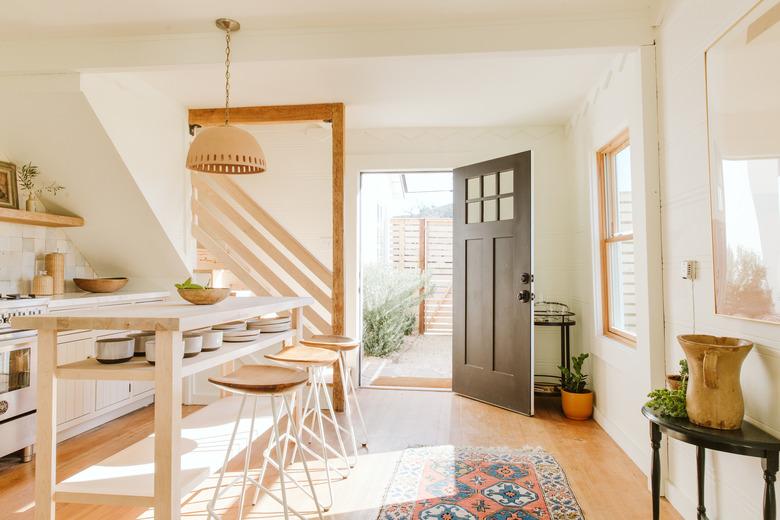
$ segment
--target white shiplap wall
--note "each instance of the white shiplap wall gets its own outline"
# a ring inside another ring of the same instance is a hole
[[[672,369],[683,354],[675,338],[679,334],[692,331],[695,318],[696,332],[742,337],[758,343],[743,365],[742,378],[747,417],[780,436],[780,326],[753,322],[714,315],[714,301],[709,202],[704,55],[706,49],[720,35],[755,4],[755,0],[686,0],[671,2],[661,26],[658,43],[659,105],[661,144],[663,247],[667,368]],[[708,457],[706,488],[708,514],[710,518],[760,518],[763,484],[761,468],[757,459],[712,453]],[[668,497],[686,518],[695,518],[696,489],[694,451],[691,447],[672,441],[669,446],[669,470]],[[680,261],[689,259],[698,261],[699,275],[692,292],[690,283],[678,277]]]

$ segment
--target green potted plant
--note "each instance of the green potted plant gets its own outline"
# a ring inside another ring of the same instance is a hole
[[[563,413],[567,418],[575,420],[587,420],[592,416],[593,410],[593,392],[586,388],[588,380],[588,375],[582,373],[582,368],[584,361],[588,358],[589,354],[583,353],[577,356],[572,356],[571,361],[571,369],[563,366],[558,367],[561,372],[561,392]]]
[[[667,375],[667,384],[669,388],[656,389],[648,394],[649,401],[645,404],[656,411],[662,416],[678,418],[687,418],[686,401],[686,396],[689,374],[687,360],[684,359],[679,362],[679,384],[675,385],[671,383]]]
[[[60,191],[64,189],[64,187],[55,182],[44,186],[38,186],[35,181],[40,174],[39,167],[29,163],[22,166],[18,174],[18,179],[23,191],[27,192],[27,198],[25,207],[27,211],[37,211],[37,206],[38,196],[45,191],[55,196]]]

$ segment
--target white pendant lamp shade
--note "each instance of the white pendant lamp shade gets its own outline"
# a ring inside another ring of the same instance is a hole
[[[264,153],[256,139],[248,131],[232,126],[215,126],[201,130],[191,144],[187,158],[187,168],[194,171],[207,173],[224,174],[255,174],[264,172],[266,168],[266,161]]]

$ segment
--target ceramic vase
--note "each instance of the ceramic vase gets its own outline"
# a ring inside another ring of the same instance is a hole
[[[682,335],[677,338],[685,353],[688,362],[689,374],[686,397],[686,409],[690,422],[700,426],[724,430],[735,430],[741,427],[744,414],[744,404],[740,378],[741,369],[744,359],[753,347],[753,343],[743,339],[703,335]]]

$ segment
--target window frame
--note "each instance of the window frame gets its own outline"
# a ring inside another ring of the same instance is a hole
[[[614,181],[614,168],[609,167],[614,164],[614,158],[621,151],[631,145],[629,131],[625,129],[608,143],[597,151],[596,156],[597,162],[599,210],[599,245],[601,264],[602,334],[629,346],[635,346],[637,339],[636,334],[612,326],[611,311],[612,305],[610,288],[612,279],[609,258],[609,245],[634,239],[633,225],[631,233],[619,233],[617,220],[609,214],[607,199],[613,208],[617,207],[617,191],[609,188],[617,185]]]

